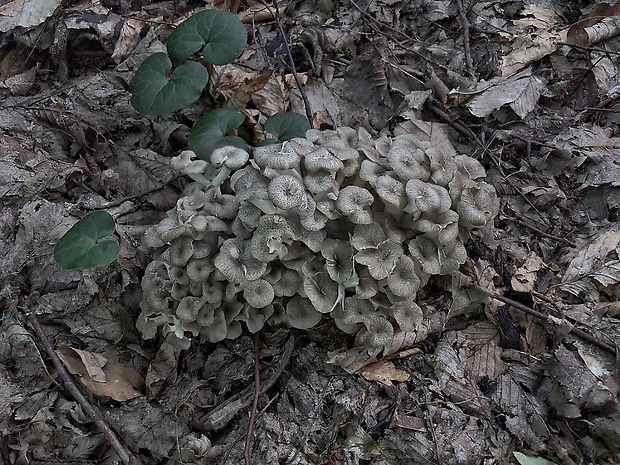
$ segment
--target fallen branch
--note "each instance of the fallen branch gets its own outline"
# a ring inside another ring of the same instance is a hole
[[[311,128],[313,128],[313,118],[310,104],[298,74],[295,67],[295,64],[286,34],[282,26],[279,13],[280,9],[277,0],[273,0],[273,4],[275,7],[275,11],[272,11],[271,7],[263,0],[261,2],[273,17],[283,40],[290,63],[291,70],[304,104],[306,116]]]
[[[470,46],[470,24],[467,18],[467,13],[463,5],[462,0],[455,0],[459,11],[459,18],[463,32],[463,37],[465,57],[466,66],[470,76],[474,76],[474,70],[473,63],[471,55]]]
[[[479,286],[474,287],[486,295],[542,320],[559,325],[566,323],[572,325],[571,323],[564,319],[557,318],[537,311],[525,305],[485,289]],[[616,349],[612,346],[600,340],[580,329],[572,326],[569,332],[586,341],[615,356],[616,356]]]
[[[245,443],[244,456],[246,465],[251,465],[251,459],[250,450],[256,417],[258,403],[260,396],[260,339],[258,331],[254,337],[254,381],[255,379],[254,393],[249,422],[248,430]]]
[[[209,433],[215,432],[222,429],[236,416],[244,409],[248,407],[252,404],[254,396],[253,395],[254,385],[251,385],[230,399],[223,402],[198,420],[192,421],[192,425],[199,430]],[[292,335],[285,344],[283,353],[277,368],[267,381],[261,383],[261,387],[259,392],[259,396],[264,394],[274,385],[281,375],[290,360],[295,344],[295,339]]]
[[[86,398],[81,392],[75,383],[71,375],[66,369],[64,365],[57,355],[51,343],[47,337],[39,321],[34,312],[27,312],[27,317],[39,340],[45,351],[50,358],[59,375],[63,382],[64,386],[74,398],[108,441],[117,454],[123,465],[139,465],[141,462],[135,457],[130,458],[130,454],[124,448],[115,434],[104,420],[100,412]]]

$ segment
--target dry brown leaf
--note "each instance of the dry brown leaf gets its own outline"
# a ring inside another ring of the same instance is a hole
[[[0,9],[0,32],[6,32],[18,27],[28,28],[40,24],[54,14],[55,10],[62,4],[61,0],[53,0],[42,2],[35,0],[16,0],[9,2],[2,2]]]
[[[598,4],[594,4],[590,11],[578,22],[570,27],[567,33],[567,42],[585,47],[620,34],[620,19],[618,16],[620,9],[620,3],[616,2],[613,6],[606,3]]]
[[[408,415],[396,415],[394,425],[402,428],[417,431],[427,431],[426,420],[421,418]]]
[[[531,252],[528,257],[526,262],[516,270],[511,280],[511,286],[515,291],[529,293],[535,290],[536,283],[538,278],[538,273],[545,265],[543,261],[535,252]]]
[[[387,386],[393,386],[392,381],[396,381],[401,382],[409,380],[409,374],[401,370],[397,369],[391,361],[381,361],[370,364],[359,371],[359,372],[364,378],[370,381],[376,381]]]
[[[561,39],[557,33],[553,32],[544,32],[523,36],[518,36],[513,39],[510,48],[511,50],[503,57],[502,62],[500,75],[504,77],[510,76],[529,65],[542,59],[557,50],[559,46],[558,43]]]
[[[290,75],[273,77],[265,84],[263,88],[259,90],[252,95],[252,100],[261,113],[268,117],[277,113],[286,111],[289,107],[289,98],[291,90],[296,87],[295,81],[293,75],[289,74]],[[306,74],[301,74],[300,77],[303,85],[308,79]]]
[[[79,376],[80,380],[90,392],[98,396],[106,396],[118,401],[126,401],[143,395],[139,392],[143,385],[142,376],[132,368],[122,366],[110,361],[103,355],[87,351],[72,348],[68,346],[59,346],[56,352],[67,368],[73,374]]]

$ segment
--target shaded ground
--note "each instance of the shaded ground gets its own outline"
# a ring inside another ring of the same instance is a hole
[[[483,163],[503,202],[492,243],[470,242],[463,274],[432,281],[418,296],[427,331],[425,339],[399,345],[388,358],[352,374],[327,361],[355,344],[328,321],[306,332],[272,328],[261,331],[259,368],[263,390],[256,411],[250,463],[331,464],[472,464],[535,463],[513,451],[559,464],[620,463],[617,359],[611,353],[620,337],[617,298],[620,279],[618,94],[619,85],[618,5],[583,2],[456,2],[384,0],[366,4],[301,1],[281,5],[281,25],[291,35],[295,61],[315,128],[362,127],[374,135],[411,133],[430,140],[441,139]],[[0,452],[5,463],[118,462],[118,458],[81,407],[64,389],[25,314],[34,311],[60,357],[88,384],[84,391],[127,448],[144,463],[242,463],[254,389],[254,337],[249,334],[217,344],[194,343],[188,351],[176,354],[160,350],[161,340],[142,341],[135,329],[142,271],[149,260],[140,246],[141,235],[175,205],[182,183],[168,166],[168,159],[186,147],[189,128],[205,109],[233,104],[248,115],[241,134],[252,143],[263,137],[255,124],[278,111],[291,110],[307,114],[276,23],[261,4],[242,5],[238,10],[249,31],[250,44],[238,62],[213,70],[208,95],[198,104],[169,118],[145,118],[130,107],[127,83],[144,56],[162,49],[171,26],[199,2],[81,2],[46,11],[34,1],[2,5],[0,71],[4,101],[0,109],[1,167],[0,259],[2,327],[0,334]],[[84,272],[60,270],[51,257],[56,241],[80,216],[101,208],[115,215],[121,256],[114,265]],[[467,275],[483,288],[539,311],[547,321],[493,299],[475,306],[464,303],[473,291],[464,280]],[[575,327],[592,335],[599,347],[570,332]]]

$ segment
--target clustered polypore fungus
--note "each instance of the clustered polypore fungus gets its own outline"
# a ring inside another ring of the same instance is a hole
[[[494,188],[482,180],[486,172],[479,162],[469,156],[446,153],[410,136],[373,140],[366,131],[343,127],[333,131],[309,130],[306,138],[255,148],[252,155],[237,147],[224,147],[214,151],[210,163],[196,159],[192,151],[185,151],[171,161],[173,169],[194,179],[165,219],[146,233],[143,245],[154,250],[154,260],[148,265],[142,283],[143,293],[138,328],[147,339],[155,336],[158,326],[184,349],[190,345],[190,335],[214,342],[241,335],[242,323],[252,332],[258,332],[265,324],[285,324],[305,330],[314,326],[325,317],[332,317],[343,332],[356,333],[369,352],[378,352],[391,341],[395,330],[412,331],[422,312],[414,302],[418,290],[431,276],[453,274],[466,259],[465,241],[473,233],[489,238],[499,206]]]

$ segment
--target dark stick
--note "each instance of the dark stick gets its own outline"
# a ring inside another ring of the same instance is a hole
[[[463,6],[462,0],[455,0],[459,11],[459,17],[463,31],[463,38],[465,55],[466,61],[466,65],[467,69],[471,76],[473,76],[473,71],[474,71],[470,48],[470,26],[469,22],[467,18],[466,12]]]
[[[485,294],[493,298],[522,311],[545,321],[553,322],[550,316],[540,312],[520,303],[487,290],[477,285],[476,288]],[[586,341],[615,356],[616,356],[616,349],[612,346],[599,340],[593,336],[578,328],[572,327],[569,332]]]
[[[312,113],[309,101],[303,89],[302,83],[296,70],[290,47],[279,17],[279,7],[277,0],[273,0],[273,4],[275,8],[274,12],[264,0],[261,0],[262,5],[263,4],[273,17],[283,40],[290,63],[291,70],[303,100],[306,114],[311,128],[313,128],[313,120]]]
[[[575,243],[565,238],[553,235],[542,230],[532,225],[530,225],[523,221],[516,218],[507,216],[506,219],[512,221],[521,225],[541,235],[541,236],[560,241],[566,243],[566,244],[576,248],[577,246]]]
[[[251,461],[250,448],[252,441],[259,398],[261,393],[260,392],[260,341],[259,334],[257,331],[254,338],[254,393],[248,429],[245,443],[244,456],[246,465],[251,465]]]
[[[114,433],[107,424],[98,410],[84,396],[74,382],[71,375],[64,366],[46,335],[34,312],[28,312],[27,317],[45,351],[51,360],[63,382],[64,386],[76,400],[106,438],[117,454],[121,462],[125,465],[135,465],[139,463],[135,457],[132,464],[132,462],[128,453],[122,445]]]

